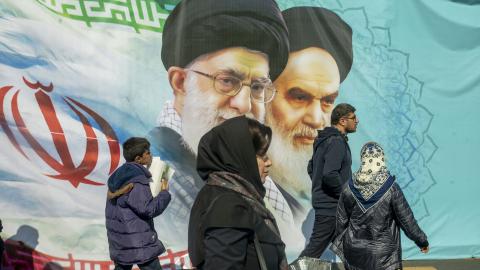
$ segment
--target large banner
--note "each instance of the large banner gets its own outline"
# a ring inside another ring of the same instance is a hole
[[[402,188],[420,225],[429,237],[431,252],[424,256],[406,236],[402,239],[404,259],[472,258],[480,256],[480,199],[476,193],[480,188],[475,171],[480,141],[475,133],[479,131],[480,65],[480,6],[471,1],[434,2],[430,1],[389,1],[347,0],[327,1],[285,0],[277,1],[289,32],[289,44],[272,43],[259,55],[255,47],[223,47],[202,51],[203,46],[215,46],[204,40],[214,38],[215,20],[194,10],[165,35],[165,23],[180,0],[1,0],[0,5],[0,215],[4,229],[1,235],[7,244],[2,267],[12,269],[18,266],[39,269],[52,269],[57,266],[73,269],[107,269],[111,267],[105,223],[106,182],[110,174],[123,163],[121,144],[132,135],[150,139],[153,154],[173,166],[176,172],[170,184],[172,200],[166,211],[155,219],[155,227],[167,250],[160,258],[164,269],[189,268],[187,232],[190,209],[203,182],[195,171],[195,154],[200,136],[224,119],[237,115],[253,117],[273,127],[274,136],[269,152],[273,165],[266,183],[267,195],[264,202],[277,218],[290,262],[303,248],[312,230],[311,184],[306,168],[317,132],[330,124],[330,114],[335,104],[347,102],[355,106],[360,122],[356,133],[349,135],[354,171],[358,168],[360,147],[367,141],[376,141],[384,147],[388,166]],[[237,93],[222,93],[222,84],[234,80],[251,84]],[[272,52],[290,48],[281,70],[272,69],[274,63],[280,62]],[[237,39],[248,39],[251,44],[267,42],[268,36],[248,36],[250,29]],[[273,95],[254,93],[271,79],[276,91]],[[239,63],[252,67],[248,72],[228,67]],[[184,38],[182,32],[194,28],[195,38]],[[213,8],[197,9],[216,16]],[[201,52],[191,57],[184,48]],[[335,260],[334,254],[326,252],[323,258]]]

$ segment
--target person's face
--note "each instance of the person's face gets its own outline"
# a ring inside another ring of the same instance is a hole
[[[135,159],[135,162],[148,167],[151,165],[152,161],[152,155],[150,151],[145,151],[141,156],[137,156]]]
[[[182,114],[182,137],[188,147],[196,154],[199,141],[202,136],[211,129],[227,119],[238,116],[245,115],[263,122],[265,113],[265,105],[252,100],[249,86],[243,86],[236,95],[232,96],[224,95],[215,90],[212,78],[190,71],[193,70],[207,74],[227,73],[237,77],[247,84],[263,79],[268,78],[269,67],[267,58],[264,54],[252,51],[242,48],[229,48],[211,54],[196,61],[189,68],[184,70],[186,76],[184,82],[185,96],[183,97]]]
[[[268,155],[265,154],[264,156],[256,156],[258,167],[258,168],[262,183],[264,183],[269,173],[269,168],[271,167],[272,163],[268,156]]]
[[[320,130],[330,125],[330,117],[334,102],[337,97],[340,83],[340,77],[338,67],[335,61],[331,55],[323,49],[312,47],[291,53],[286,68],[274,83],[277,93],[272,102],[268,105],[267,120],[267,124],[274,125],[281,128],[284,135],[290,137],[293,145],[297,147],[308,146],[312,144],[317,134],[316,130]]]
[[[269,67],[267,57],[261,53],[248,50],[244,48],[237,47],[233,48],[224,49],[214,53],[203,59],[195,62],[190,68],[207,74],[225,73],[241,79],[244,83],[249,84],[253,81],[269,77]],[[219,110],[228,110],[232,112],[229,118],[221,115],[216,119],[217,125],[231,117],[243,115],[250,113],[258,120],[263,121],[264,110],[264,104],[256,102],[252,99],[250,94],[251,90],[249,86],[244,85],[238,93],[234,96],[228,96],[218,92],[214,89],[212,79],[189,71],[187,76],[193,76],[197,77],[197,85],[196,90],[200,91],[209,96],[208,105]],[[197,112],[197,116],[202,116],[202,112]],[[203,100],[202,102],[208,102]]]
[[[350,113],[346,116],[341,118],[340,121],[341,121],[346,133],[353,133],[356,131],[359,121],[359,120],[355,113]]]

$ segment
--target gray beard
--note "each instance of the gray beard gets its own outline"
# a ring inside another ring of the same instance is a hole
[[[272,129],[273,134],[271,144],[269,148],[269,157],[272,161],[272,166],[270,169],[270,174],[274,182],[278,184],[284,189],[295,197],[298,198],[310,199],[311,195],[311,180],[307,170],[307,165],[313,153],[313,145],[301,146],[294,146],[293,141],[293,136],[285,135],[281,128],[278,127],[274,119],[270,118],[272,114],[268,111],[266,119],[267,123]]]

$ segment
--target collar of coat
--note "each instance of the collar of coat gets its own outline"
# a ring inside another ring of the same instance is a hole
[[[361,192],[356,188],[354,184],[353,179],[350,179],[349,183],[349,187],[352,192],[353,195],[363,212],[366,212],[382,199],[383,197],[395,182],[395,176],[391,175],[390,175],[386,181],[384,183],[370,198],[366,199],[362,196]]]
[[[115,192],[126,184],[131,183],[137,183],[148,184],[150,181],[151,175],[147,168],[140,164],[133,162],[127,162],[115,170],[109,178],[108,181],[108,188],[111,193]]]

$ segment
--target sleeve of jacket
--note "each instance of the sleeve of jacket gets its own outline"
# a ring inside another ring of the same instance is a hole
[[[205,250],[205,261],[203,269],[216,269],[221,270],[223,269],[240,270],[244,269],[247,253],[248,240],[249,236],[252,232],[250,230],[231,228],[213,228],[215,229],[210,229],[205,232],[204,242]]]
[[[312,182],[312,184],[318,183],[322,183],[322,178],[323,174],[321,168],[318,166],[313,165],[319,161],[322,157],[321,151],[314,149],[314,152],[312,157],[309,161],[307,168],[307,172],[308,172]]]
[[[322,174],[323,179],[322,184],[328,193],[333,194],[333,196],[337,198],[339,197],[343,187],[340,174],[343,159],[346,154],[346,148],[341,138],[332,138],[330,143],[325,152],[324,159],[325,159],[324,166]]]
[[[136,183],[130,192],[128,196],[127,203],[132,210],[138,215],[145,218],[153,218],[161,214],[167,207],[171,199],[171,194],[167,191],[162,191],[155,197],[152,196],[149,185],[140,184]]]
[[[347,229],[350,216],[351,208],[350,210],[348,205],[349,205],[347,201],[349,199],[348,192],[348,187],[345,187],[342,192],[337,206],[336,219],[336,223],[335,236],[337,236]]]
[[[421,248],[429,246],[426,235],[421,229],[418,224],[408,203],[400,187],[395,183],[393,187],[393,191],[392,202],[393,210],[397,220],[402,230],[405,232],[406,236],[416,243],[417,246]]]

